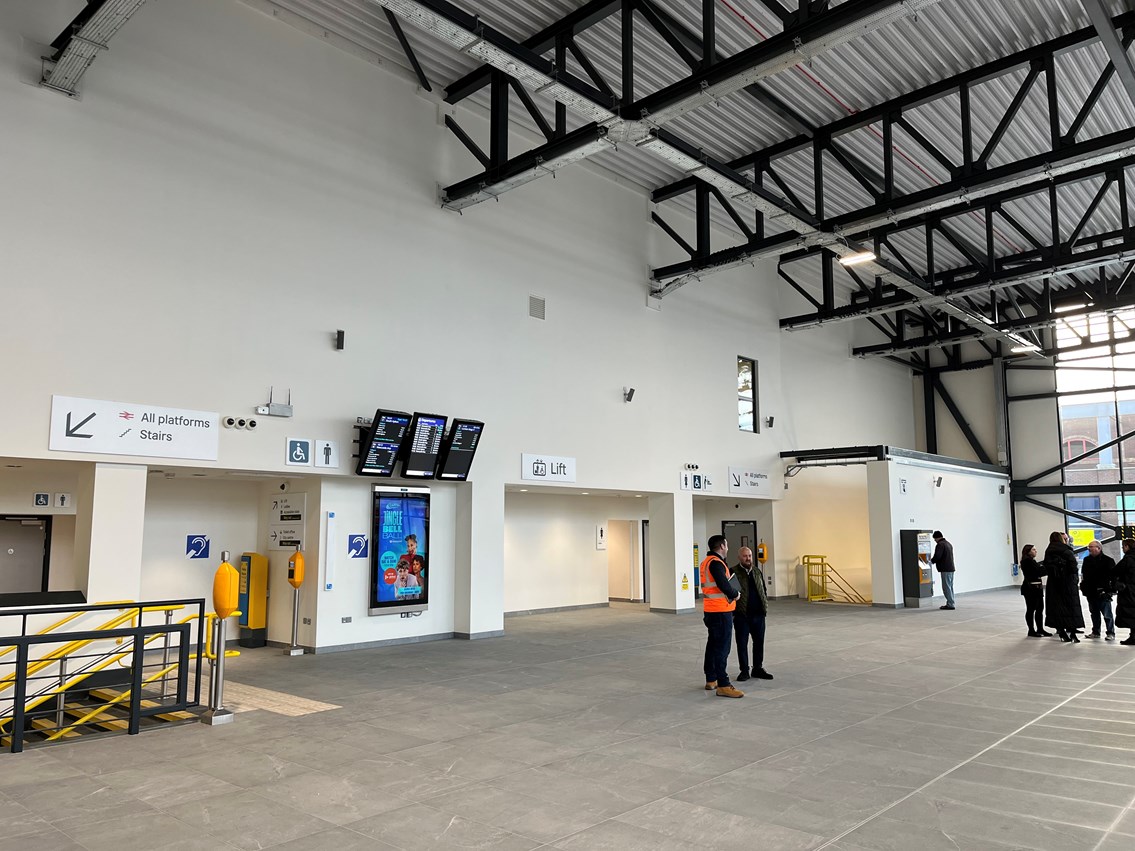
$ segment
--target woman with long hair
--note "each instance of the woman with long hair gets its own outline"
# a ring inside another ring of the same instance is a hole
[[[1037,549],[1031,544],[1025,544],[1022,549],[1019,563],[1023,578],[1021,593],[1025,600],[1026,606],[1025,618],[1028,629],[1028,637],[1044,637],[1053,635],[1044,630],[1043,616],[1044,608],[1043,586],[1041,579],[1046,573],[1045,567],[1036,561]]]
[[[1050,534],[1050,542],[1045,552],[1044,565],[1049,577],[1045,597],[1046,607],[1045,624],[1054,628],[1064,643],[1080,643],[1075,630],[1084,628],[1084,621],[1078,593],[1078,564],[1073,550],[1067,542],[1068,538],[1065,533],[1057,531]]]

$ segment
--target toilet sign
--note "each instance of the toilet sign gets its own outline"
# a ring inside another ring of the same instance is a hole
[[[308,439],[302,439],[288,438],[287,443],[285,463],[289,465],[298,466],[312,466],[313,462],[313,457],[312,440]]]
[[[596,550],[607,550],[607,523],[596,524]]]

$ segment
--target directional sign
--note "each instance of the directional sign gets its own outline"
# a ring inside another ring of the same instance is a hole
[[[306,511],[306,494],[283,494],[269,498],[267,502],[268,514],[268,547],[272,550],[294,550],[297,544],[303,545]]]
[[[53,396],[49,436],[49,449],[57,451],[216,461],[218,455],[220,420],[218,413],[160,407],[142,404],[59,396]]]
[[[369,558],[369,542],[367,534],[350,534],[347,539],[347,550],[348,558],[355,559],[364,559]]]
[[[773,494],[770,476],[766,471],[742,468],[729,467],[729,490],[730,494],[746,495],[755,497],[772,498]]]
[[[191,559],[209,559],[210,555],[210,538],[206,535],[187,535],[186,546],[186,558]]]

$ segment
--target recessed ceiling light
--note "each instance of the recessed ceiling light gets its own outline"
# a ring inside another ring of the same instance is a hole
[[[643,495],[641,494],[635,494],[635,498],[643,498]]]
[[[589,492],[581,492],[581,495],[589,495]]]
[[[528,492],[528,489],[519,489],[519,492],[525,493]]]
[[[22,468],[23,465],[15,464],[9,464],[5,465],[8,468]]]

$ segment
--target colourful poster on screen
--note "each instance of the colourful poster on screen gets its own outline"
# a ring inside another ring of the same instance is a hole
[[[372,564],[372,589],[371,610],[394,610],[407,607],[422,608],[428,601],[429,572],[428,568],[429,492],[424,489],[386,491],[377,488],[374,497],[374,516]]]

